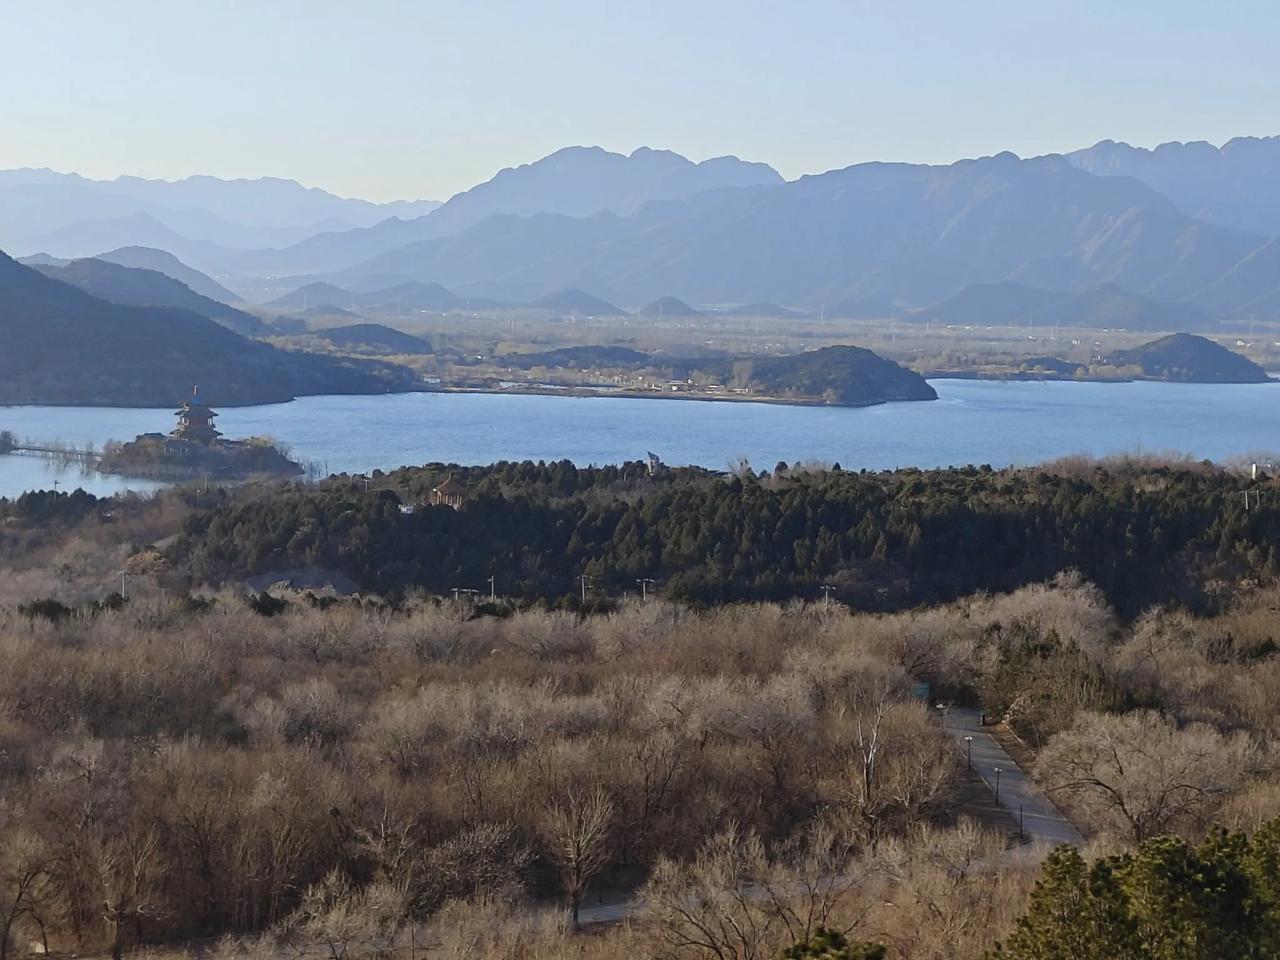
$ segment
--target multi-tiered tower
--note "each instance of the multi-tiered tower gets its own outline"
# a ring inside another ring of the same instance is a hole
[[[178,424],[170,436],[174,439],[207,446],[214,444],[222,435],[211,423],[218,414],[200,401],[198,395],[198,387],[193,387],[192,397],[185,401],[176,413]]]

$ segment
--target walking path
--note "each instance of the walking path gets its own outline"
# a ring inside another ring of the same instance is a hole
[[[952,706],[943,710],[943,727],[956,741],[966,758],[971,754],[973,768],[996,796],[996,800],[1022,827],[1023,832],[1031,841],[1052,845],[1067,844],[1075,846],[1083,845],[1084,839],[1053,805],[1008,753],[981,724],[981,713],[973,708]]]

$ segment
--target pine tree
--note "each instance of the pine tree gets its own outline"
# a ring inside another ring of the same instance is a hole
[[[1060,847],[1048,855],[1030,898],[1028,909],[1007,942],[998,946],[990,958],[1015,958],[1019,960],[1144,960],[1137,948],[1123,893],[1120,889],[1110,862],[1104,860],[1090,868],[1074,848]]]

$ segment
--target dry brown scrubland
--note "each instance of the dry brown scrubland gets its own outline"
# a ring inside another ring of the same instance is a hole
[[[0,933],[9,952],[162,950],[188,939],[220,957],[320,957],[336,960],[403,951],[436,958],[765,958],[823,923],[887,944],[893,958],[976,958],[1010,928],[1035,874],[1007,851],[1007,837],[966,820],[955,799],[964,764],[910,684],[990,706],[1039,754],[1037,776],[1103,850],[1167,831],[1198,837],[1215,821],[1248,829],[1280,808],[1277,595],[1252,593],[1213,621],[1160,610],[1120,625],[1091,586],[1067,575],[1050,584],[911,613],[877,616],[815,606],[735,606],[699,614],[655,600],[605,616],[528,612],[501,619],[472,616],[468,606],[423,600],[398,609],[341,602],[321,609],[296,596],[283,614],[266,618],[229,593],[206,605],[138,592],[123,609],[56,619],[0,611]],[[638,895],[650,905],[633,923],[574,934],[557,904]]]

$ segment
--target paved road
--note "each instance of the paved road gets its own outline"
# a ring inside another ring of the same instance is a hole
[[[1007,752],[980,724],[981,714],[977,709],[953,706],[943,710],[943,728],[955,738],[961,750],[967,754],[969,745],[965,738],[972,735],[972,760],[974,769],[992,791],[996,792],[997,776],[996,769],[1000,768],[997,801],[1018,821],[1021,815],[1024,831],[1031,841],[1053,845],[1064,844],[1079,846],[1084,843],[1083,838],[1052,804],[1038,787],[1018,766]]]
[[[994,793],[996,782],[995,768],[1000,768],[998,803],[1017,821],[1021,815],[1024,832],[1032,844],[1081,846],[1085,841],[996,740],[980,724],[980,711],[965,707],[951,707],[943,711],[943,727],[955,739],[961,750],[967,753],[966,736],[973,736],[972,755],[974,768]],[[600,905],[584,903],[579,915],[584,926],[618,921],[634,916],[643,911],[645,905],[637,899]],[[1024,847],[1026,854],[1037,861],[1040,855]]]

